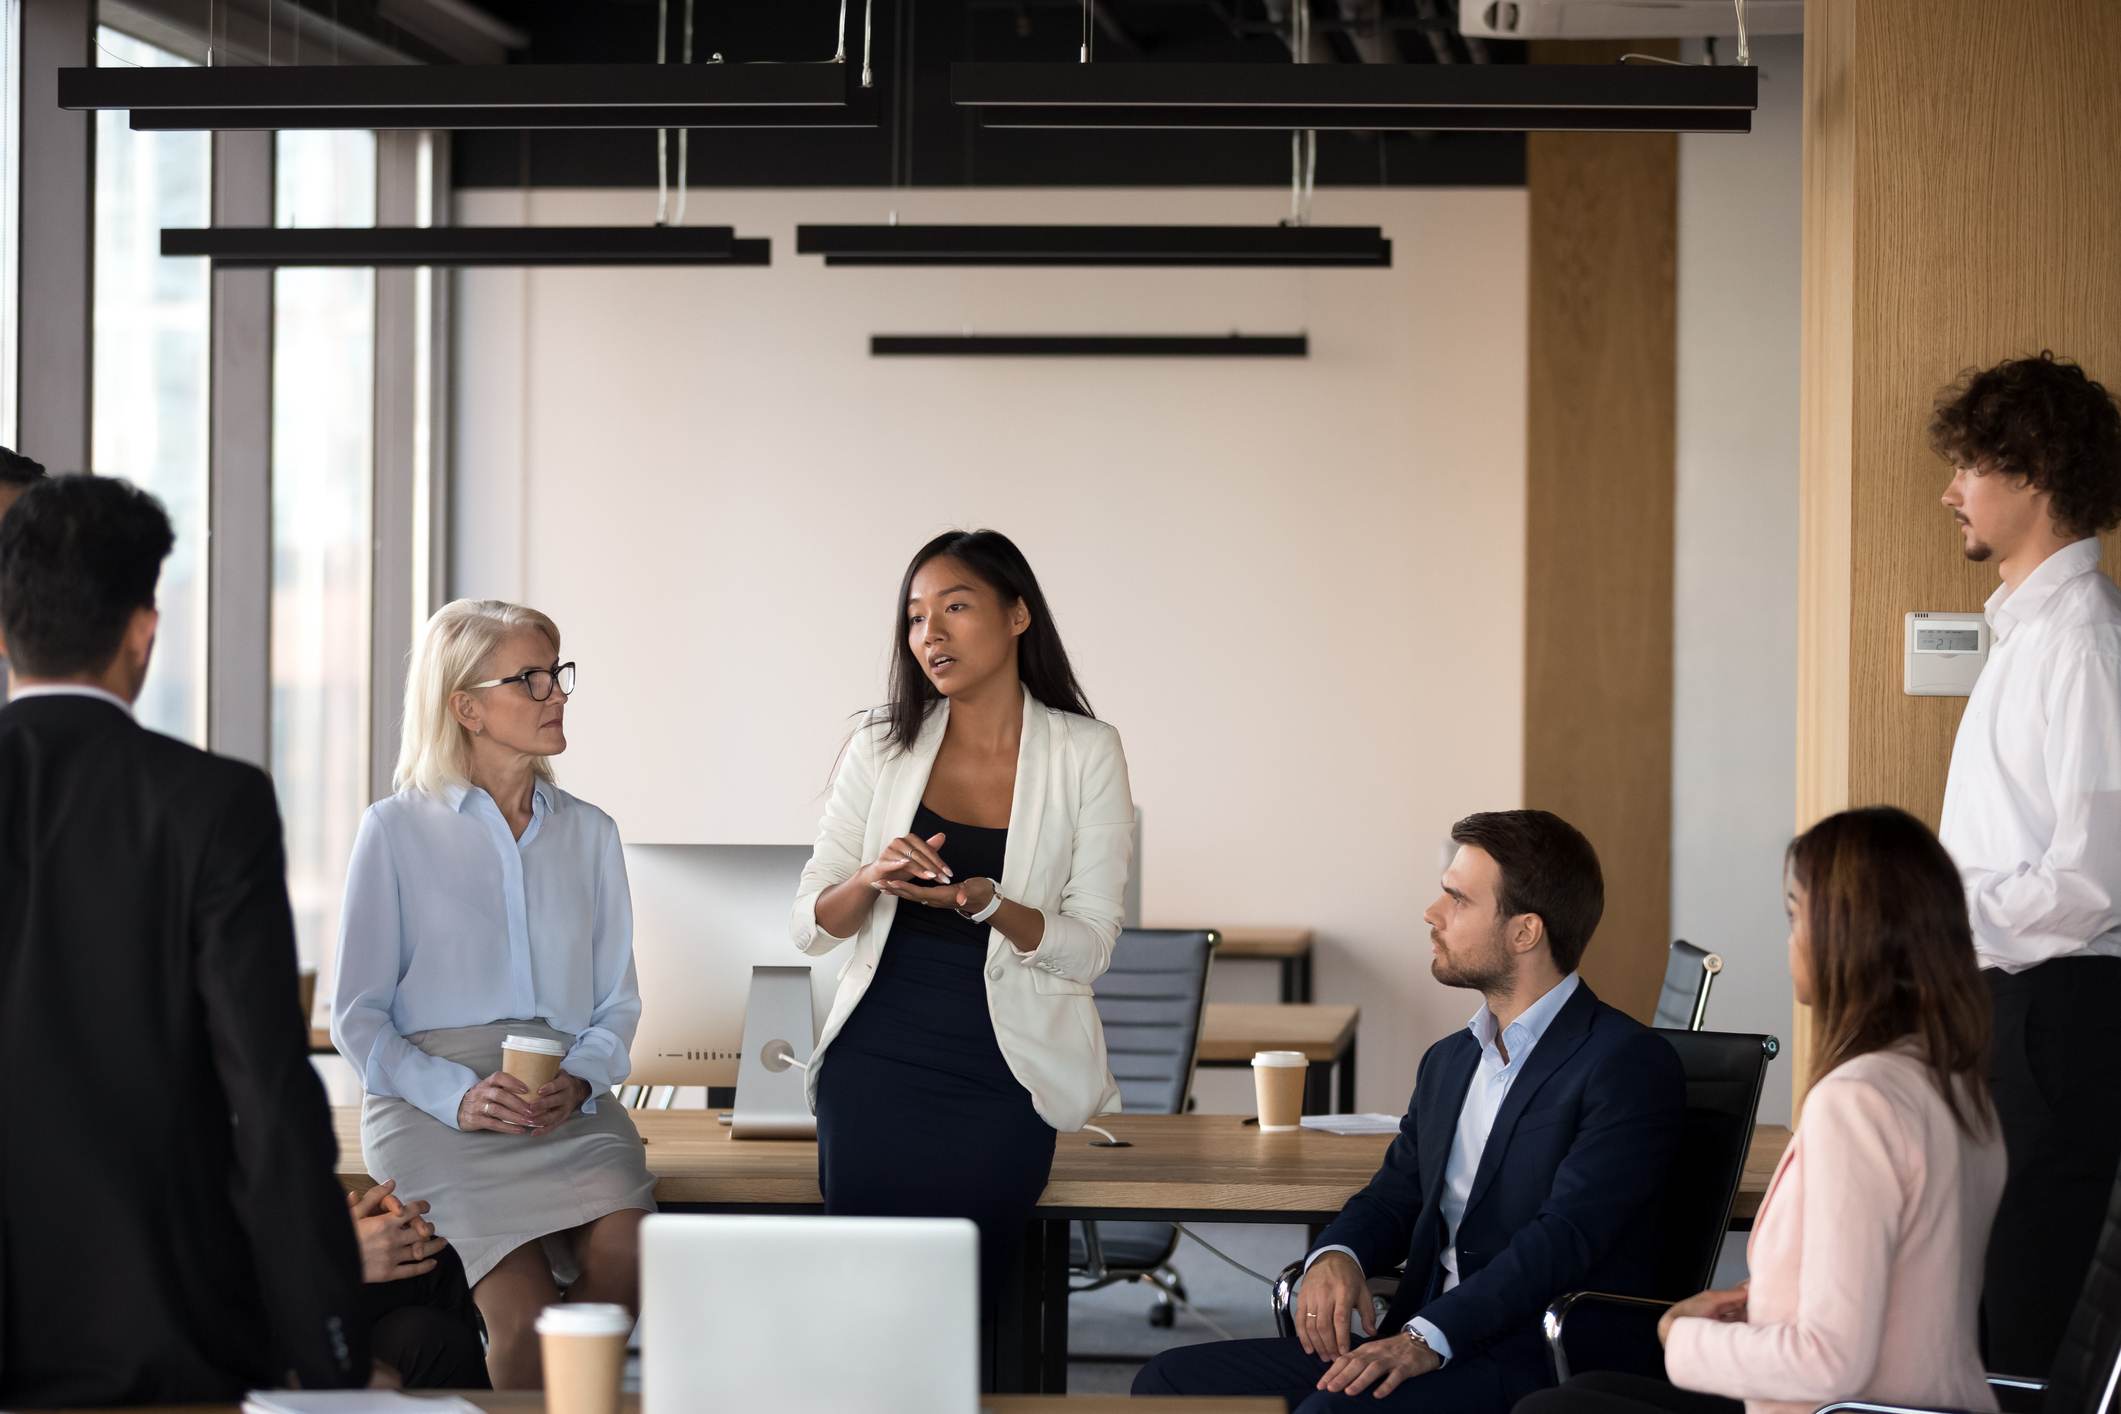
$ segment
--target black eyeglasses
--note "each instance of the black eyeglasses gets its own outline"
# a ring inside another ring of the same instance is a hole
[[[575,689],[577,670],[575,663],[569,662],[550,669],[533,669],[508,677],[468,685],[467,690],[494,687],[517,683],[521,683],[532,700],[542,702],[550,698],[556,685],[563,696],[572,696]]]

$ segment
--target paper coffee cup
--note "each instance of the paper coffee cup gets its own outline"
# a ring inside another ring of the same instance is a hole
[[[619,1414],[628,1337],[635,1322],[625,1306],[583,1303],[546,1306],[537,1320],[544,1377],[546,1414]]]
[[[567,1049],[563,1043],[545,1038],[511,1035],[505,1037],[502,1053],[502,1068],[504,1072],[523,1081],[534,1095],[557,1076]]]
[[[1300,1128],[1309,1061],[1301,1051],[1262,1051],[1255,1054],[1251,1063],[1254,1070],[1259,1127],[1264,1132],[1290,1132]]]

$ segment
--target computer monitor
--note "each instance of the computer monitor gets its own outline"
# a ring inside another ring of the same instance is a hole
[[[752,970],[756,965],[799,966],[811,963],[790,941],[788,919],[809,847],[628,845],[625,852],[635,920],[635,957],[644,1008],[634,1044],[628,1084],[721,1087],[735,1086]],[[835,977],[846,952],[815,960],[812,981],[815,1014],[822,1019],[829,1007]],[[793,1038],[799,1055],[808,1055],[807,1039]]]
[[[700,1409],[771,1410],[779,1414],[845,1414],[862,1410],[973,1414],[979,1409],[978,1232],[969,1220],[798,1216],[714,1216],[657,1214],[646,1219],[641,1234],[643,1414],[696,1414]],[[827,1358],[820,1358],[820,1329],[829,1329]],[[821,1323],[821,1310],[842,1314]]]

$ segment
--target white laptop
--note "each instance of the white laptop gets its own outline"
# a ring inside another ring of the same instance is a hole
[[[641,1364],[643,1414],[697,1414],[704,1409],[772,1409],[778,1414],[978,1414],[979,1397],[977,1228],[967,1220],[656,1214],[645,1220],[641,1238],[642,1287]]]

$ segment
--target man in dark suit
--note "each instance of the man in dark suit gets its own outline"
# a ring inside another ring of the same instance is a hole
[[[1278,1395],[1301,1414],[1380,1407],[1437,1414],[1489,1414],[1552,1382],[1539,1320],[1553,1298],[1577,1288],[1647,1294],[1656,1249],[1656,1206],[1681,1135],[1685,1079],[1673,1049],[1648,1029],[1597,1000],[1575,970],[1603,910],[1602,875],[1592,845],[1568,823],[1542,811],[1472,815],[1452,829],[1458,850],[1427,913],[1436,979],[1481,992],[1485,1001],[1467,1028],[1434,1045],[1420,1062],[1412,1104],[1380,1171],[1322,1234],[1292,1305],[1296,1338],[1222,1342],[1162,1352],[1135,1379],[1136,1395]],[[1364,1279],[1405,1264],[1405,1277],[1382,1323],[1376,1323]]]
[[[82,475],[34,484],[0,520],[0,635],[18,677],[0,716],[0,1070],[13,1097],[0,1146],[0,1407],[225,1401],[293,1379],[310,1389],[361,1385],[372,1376],[353,1225],[332,1177],[335,1143],[298,1014],[295,948],[274,790],[265,774],[141,729],[131,717],[156,637],[155,586],[173,535],[159,504],[127,483]]]

